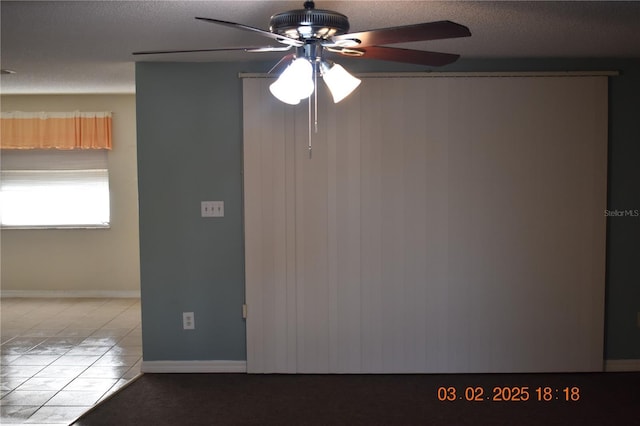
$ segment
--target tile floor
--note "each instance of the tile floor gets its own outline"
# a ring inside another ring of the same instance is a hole
[[[114,392],[139,374],[142,354],[140,300],[134,299],[30,298],[1,298],[0,302],[1,314],[0,408],[1,412],[0,424],[51,425],[67,425],[100,401]]]

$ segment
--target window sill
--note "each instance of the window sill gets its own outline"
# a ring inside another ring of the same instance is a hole
[[[111,229],[111,225],[110,224],[106,225],[55,225],[33,226],[12,226],[2,225],[0,228],[2,230],[85,230],[102,229],[106,230]]]

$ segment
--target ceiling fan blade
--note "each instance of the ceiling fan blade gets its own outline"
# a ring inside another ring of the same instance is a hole
[[[378,46],[370,46],[370,47],[354,49],[344,49],[338,53],[346,56],[357,57],[368,59],[374,59],[415,64],[430,66],[442,66],[456,61],[460,55],[454,54],[397,48]]]
[[[146,55],[159,54],[182,53],[212,52],[223,51],[233,51],[256,52],[282,52],[290,50],[291,46],[276,47],[272,46],[263,46],[259,47],[233,47],[223,48],[201,49],[179,50],[170,50],[148,51],[140,51],[131,53],[134,55]]]
[[[254,32],[273,39],[279,42],[289,45],[298,47],[304,45],[304,42],[284,36],[260,29],[242,24],[210,18],[200,17],[196,17],[195,19],[208,22],[243,30]]]
[[[438,21],[436,22],[424,23],[404,26],[384,28],[380,29],[339,35],[332,38],[333,42],[337,45],[343,45],[352,40],[360,40],[358,47],[362,47],[418,41],[464,37],[470,36],[471,34],[468,28],[462,25],[449,21]]]

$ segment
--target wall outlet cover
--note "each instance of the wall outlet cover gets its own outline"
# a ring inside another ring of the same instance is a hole
[[[194,313],[192,312],[183,312],[183,329],[186,330],[191,330],[195,329],[195,324]]]

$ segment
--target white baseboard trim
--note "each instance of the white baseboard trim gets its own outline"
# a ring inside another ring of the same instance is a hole
[[[0,290],[0,297],[3,298],[140,298],[141,294],[140,291],[110,291],[94,290],[66,291],[54,290],[50,291],[42,290]]]
[[[246,361],[222,360],[213,360],[209,361],[141,361],[141,373],[247,373],[247,368]]]
[[[640,372],[640,359],[624,359],[620,360],[605,360],[605,372]]]

